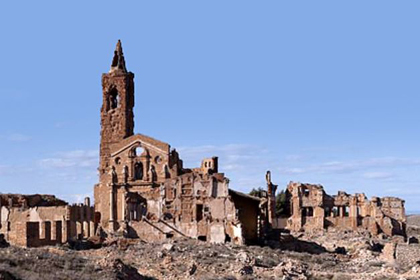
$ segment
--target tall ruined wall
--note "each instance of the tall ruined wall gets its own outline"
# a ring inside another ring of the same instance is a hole
[[[183,233],[188,236],[205,240],[215,243],[220,243],[225,242],[227,236],[236,243],[242,244],[242,232],[236,228],[234,222],[237,218],[235,206],[229,196],[228,189],[228,181],[223,174],[218,173],[212,174],[211,169],[209,164],[203,164],[201,169],[194,169],[194,171],[180,176],[174,179],[166,181],[164,187],[164,201],[162,215],[167,218],[167,221],[173,223]],[[213,162],[204,160],[203,162]]]
[[[263,238],[263,229],[260,227],[265,226],[261,222],[260,203],[260,199],[255,199],[234,191],[230,191],[231,196],[234,203],[235,208],[237,212],[237,217],[241,224],[242,235],[246,243],[254,244],[259,242],[260,239]]]

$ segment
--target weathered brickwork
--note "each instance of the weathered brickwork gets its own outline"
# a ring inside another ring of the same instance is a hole
[[[134,74],[126,70],[125,62],[120,41],[118,42],[110,72],[102,75],[103,99],[101,118],[100,177],[99,183],[94,187],[95,210],[100,219],[101,228],[110,233],[121,233],[129,237],[138,237],[148,240],[156,240],[176,236],[186,236],[218,243],[229,241],[239,244],[257,242],[264,236],[262,223],[268,224],[263,217],[268,217],[263,212],[267,206],[266,199],[260,199],[229,191],[229,180],[218,169],[218,157],[202,160],[201,167],[192,169],[184,168],[178,152],[166,143],[141,134],[133,134],[134,122],[133,118],[134,94]],[[274,185],[270,185],[270,193],[275,194]],[[274,197],[269,202],[269,206],[273,205]]]
[[[401,235],[405,236],[406,220],[404,205],[404,201],[398,198],[392,197],[386,197],[382,198],[374,197],[370,200],[363,194],[350,195],[341,191],[336,195],[331,196],[326,193],[321,185],[306,184],[291,182],[287,188],[287,199],[289,204],[290,214],[286,227],[294,231],[328,229],[326,228],[333,227],[351,230],[365,229],[375,235],[383,233],[389,236],[397,235]]]
[[[28,196],[22,195],[17,195],[5,194],[0,196],[1,202],[0,220],[1,224],[0,233],[3,234],[6,240],[13,245],[31,247],[36,247],[48,245],[62,244],[72,239],[72,240],[87,238],[94,235],[95,231],[94,215],[94,210],[87,197],[85,204],[73,205],[69,205],[65,202],[49,195],[32,195]]]

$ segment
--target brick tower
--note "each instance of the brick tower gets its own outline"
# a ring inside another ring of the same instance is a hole
[[[101,182],[105,181],[107,172],[110,165],[109,161],[110,155],[110,148],[113,144],[117,143],[126,138],[133,135],[134,123],[133,106],[134,108],[134,73],[126,71],[125,61],[120,40],[118,40],[114,54],[110,71],[102,75],[103,103],[101,110],[101,129],[100,158],[99,169]]]

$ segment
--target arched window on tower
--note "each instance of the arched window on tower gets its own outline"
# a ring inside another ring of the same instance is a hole
[[[119,99],[119,95],[117,90],[114,86],[110,91],[108,97],[109,98],[108,103],[109,107],[108,105],[109,110],[114,109],[118,107]]]
[[[136,162],[134,166],[134,176],[135,180],[142,180],[143,178],[143,166],[141,162]]]

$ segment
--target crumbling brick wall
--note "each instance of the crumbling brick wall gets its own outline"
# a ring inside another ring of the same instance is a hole
[[[13,245],[21,246],[34,247],[49,245],[61,244],[66,242],[70,239],[75,239],[86,238],[94,235],[95,230],[95,226],[93,214],[94,209],[90,205],[89,199],[86,199],[85,204],[74,205],[70,206],[52,196],[41,196],[37,195],[33,196],[15,195],[1,195],[1,199],[7,201],[2,204],[0,214],[1,226],[0,231],[5,237],[7,241]]]
[[[360,194],[350,195],[340,190],[337,195],[330,196],[326,193],[321,185],[304,184],[297,182],[290,182],[287,188],[287,197],[291,214],[286,226],[293,231],[306,230],[321,230],[330,227],[353,230],[362,229],[368,230],[375,235],[382,232],[388,236],[397,235],[405,235],[405,225],[406,221],[404,205],[404,201],[398,198],[392,197],[388,197],[380,198],[374,197],[369,201],[364,194]]]

